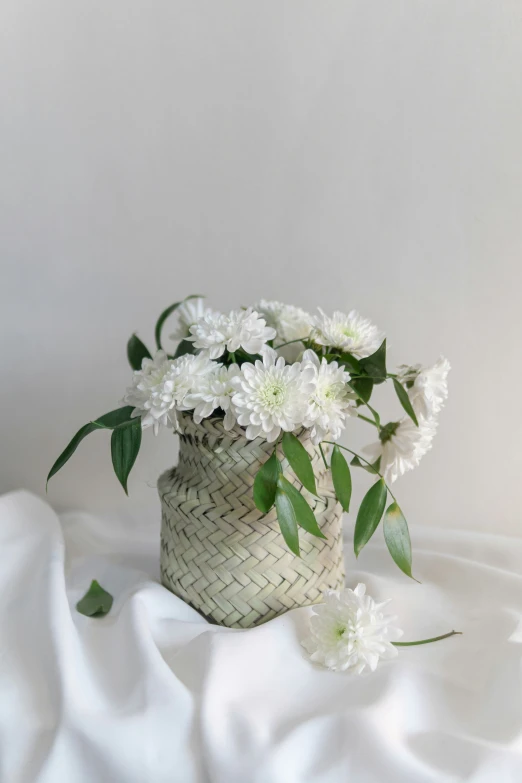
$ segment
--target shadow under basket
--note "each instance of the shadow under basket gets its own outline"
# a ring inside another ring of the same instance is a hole
[[[181,435],[178,465],[159,476],[158,487],[162,508],[161,551],[161,579],[166,587],[193,607],[210,622],[233,628],[253,627],[295,608],[318,602],[324,590],[344,588],[344,568],[342,546],[342,510],[335,498],[329,472],[325,468],[318,449],[312,444],[307,430],[295,433],[312,458],[319,499],[302,489],[326,538],[320,539],[299,528],[301,558],[289,551],[282,537],[274,508],[266,515],[255,507],[252,491],[255,474],[273,452],[274,446],[261,439],[248,441],[239,426],[228,432],[224,430],[222,418],[204,419],[198,426],[188,414],[180,416]],[[285,477],[300,490],[300,484],[284,459],[283,466]]]

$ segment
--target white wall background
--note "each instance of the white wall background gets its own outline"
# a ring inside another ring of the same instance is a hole
[[[0,6],[0,184],[1,452],[0,491],[23,486],[43,494],[46,472],[73,433],[87,420],[115,407],[129,379],[124,343],[134,329],[151,345],[154,319],[165,306],[191,292],[207,293],[213,305],[229,308],[267,296],[311,308],[358,308],[388,332],[390,362],[435,360],[442,351],[452,360],[451,398],[442,416],[438,440],[420,468],[395,486],[411,522],[521,534],[521,420],[522,82],[522,3],[518,0],[421,0],[369,2],[365,0],[185,0],[46,0],[4,0]],[[73,459],[51,483],[49,498],[57,507],[149,511],[158,506],[153,484],[159,471],[174,462],[175,438],[147,436],[126,498],[111,472],[108,434],[98,432],[85,441]]]

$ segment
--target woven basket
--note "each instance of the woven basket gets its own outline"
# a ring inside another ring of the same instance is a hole
[[[312,458],[320,499],[303,491],[327,540],[316,538],[299,528],[301,558],[295,557],[288,549],[281,534],[274,509],[264,516],[254,505],[252,490],[255,474],[273,451],[273,446],[260,438],[248,442],[239,428],[226,433],[219,418],[206,419],[198,426],[189,415],[182,415],[181,420],[180,450],[178,466],[165,472],[159,479],[158,486],[162,506],[161,571],[163,584],[214,623],[230,627],[245,628],[260,624],[293,608],[320,601],[322,591],[328,588],[339,589],[345,585],[342,549],[342,511],[335,499],[329,474],[305,429],[298,437]],[[284,460],[283,465],[286,478],[300,488],[300,484]]]

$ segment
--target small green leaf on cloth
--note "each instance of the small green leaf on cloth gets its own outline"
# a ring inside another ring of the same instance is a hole
[[[283,537],[288,547],[295,555],[300,556],[297,521],[294,507],[287,492],[284,491],[278,487],[276,491],[275,502],[278,520]]]
[[[127,487],[128,477],[137,457],[140,448],[142,435],[141,418],[135,418],[130,426],[126,427],[121,427],[114,429],[111,438],[111,452],[114,471],[126,494],[128,494]]]
[[[342,507],[345,512],[349,511],[352,489],[351,475],[348,464],[344,456],[338,446],[334,446],[332,451],[331,464],[332,479],[336,496]]]
[[[92,580],[89,589],[76,605],[76,608],[79,613],[89,617],[98,617],[105,616],[111,609],[113,602],[113,598],[96,580]]]
[[[255,476],[253,490],[253,496],[256,507],[264,513],[268,513],[274,504],[277,486],[278,477],[282,472],[281,464],[274,452],[261,467]]]
[[[402,406],[405,411],[415,424],[418,428],[418,421],[410,400],[407,392],[403,385],[396,379],[394,377],[393,383],[396,393],[400,402]]]
[[[387,486],[382,478],[371,487],[362,500],[357,517],[354,534],[354,551],[357,556],[370,539],[377,527],[383,514],[387,495]]]
[[[142,341],[138,338],[136,334],[133,334],[127,344],[127,357],[132,369],[136,371],[141,369],[143,358],[152,358],[149,351]]]
[[[295,435],[289,432],[285,432],[282,439],[282,446],[284,454],[296,476],[310,493],[317,496],[316,483],[310,456],[302,444]]]
[[[400,508],[395,501],[388,508],[384,516],[383,527],[384,535],[387,547],[394,561],[401,570],[412,579],[412,551],[410,537],[407,522]]]
[[[293,506],[298,525],[311,534],[319,538],[326,539],[326,537],[322,532],[318,525],[317,521],[313,512],[307,501],[298,489],[294,486],[281,474],[278,479],[278,488],[287,493]]]

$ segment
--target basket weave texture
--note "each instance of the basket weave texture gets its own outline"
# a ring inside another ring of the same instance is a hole
[[[344,588],[344,569],[342,547],[342,510],[335,498],[329,473],[325,469],[317,448],[313,446],[305,429],[296,435],[312,457],[319,499],[302,489],[327,540],[316,538],[299,528],[301,558],[295,557],[288,549],[281,534],[274,508],[265,516],[255,506],[252,494],[254,478],[261,465],[272,454],[274,446],[261,439],[247,441],[239,427],[226,433],[219,418],[206,419],[198,426],[188,414],[181,418],[179,465],[161,475],[158,485],[162,508],[161,573],[163,584],[214,623],[235,628],[253,627],[293,608],[317,602],[323,590]],[[284,474],[297,488],[302,488],[287,463],[283,461]]]

